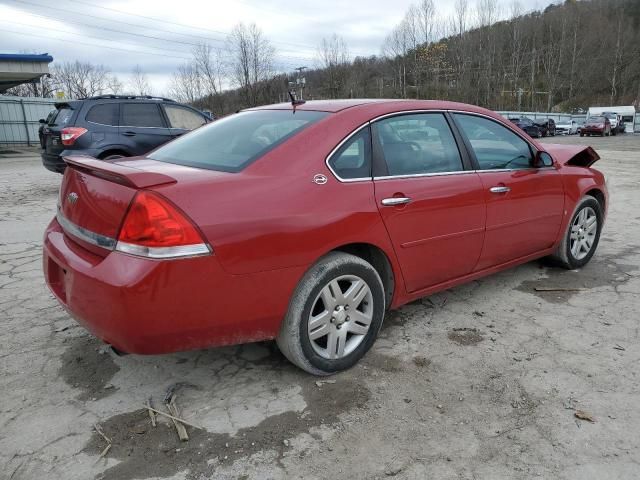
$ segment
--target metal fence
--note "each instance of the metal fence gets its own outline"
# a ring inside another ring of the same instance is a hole
[[[514,118],[527,117],[533,119],[533,120],[551,118],[557,123],[573,120],[580,122],[586,120],[586,114],[575,114],[575,115],[563,113],[534,112],[502,111],[497,111],[497,113],[506,118]],[[634,127],[636,132],[640,132],[640,113],[636,113]]]
[[[39,123],[39,119],[46,118],[49,112],[53,109],[57,100],[45,98],[31,97],[0,96],[0,145],[22,145],[35,146],[39,145],[39,138],[38,133]]]

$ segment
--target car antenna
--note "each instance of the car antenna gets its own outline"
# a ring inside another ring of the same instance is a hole
[[[294,113],[295,113],[296,106],[305,104],[306,102],[303,100],[297,100],[295,92],[294,92],[290,90],[288,92],[290,98]]]

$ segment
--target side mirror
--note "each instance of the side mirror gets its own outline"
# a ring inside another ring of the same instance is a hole
[[[551,167],[554,165],[553,159],[549,153],[542,151],[538,151],[535,158],[534,168]]]
[[[42,118],[37,121],[42,124],[43,124],[45,123],[45,119],[42,119]]]

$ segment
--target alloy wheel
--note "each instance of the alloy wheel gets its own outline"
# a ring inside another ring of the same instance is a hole
[[[317,354],[326,359],[339,359],[348,355],[356,349],[366,337],[373,319],[373,296],[369,285],[360,277],[353,275],[345,275],[335,278],[323,287],[313,303],[308,321],[308,336],[312,347]]]
[[[585,207],[577,214],[571,226],[570,243],[570,250],[573,257],[577,260],[581,260],[587,256],[592,250],[596,238],[598,227],[598,221],[595,210],[590,207]]]

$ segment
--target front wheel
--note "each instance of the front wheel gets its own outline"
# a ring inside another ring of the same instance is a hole
[[[293,295],[286,315],[276,340],[281,351],[290,361],[302,369],[314,375],[327,375],[347,369],[356,364],[374,343],[383,321],[385,309],[384,286],[376,269],[360,257],[340,252],[332,252],[319,260],[302,278]]]
[[[595,252],[598,245],[604,218],[602,207],[594,197],[587,196],[582,198],[576,207],[568,227],[561,242],[553,256],[559,262],[567,269],[573,269],[580,268],[587,264]]]

